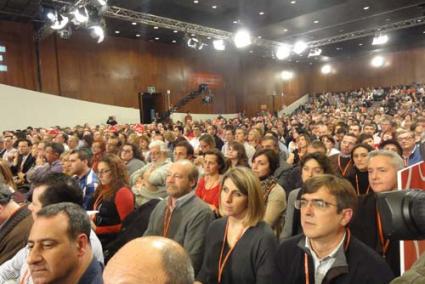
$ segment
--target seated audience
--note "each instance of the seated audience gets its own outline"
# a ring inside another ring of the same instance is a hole
[[[227,155],[226,157],[230,162],[231,167],[236,167],[240,166],[249,167],[248,158],[244,145],[238,142],[234,141],[234,142],[229,143],[228,148]]]
[[[139,149],[134,144],[128,143],[124,143],[121,148],[120,152],[120,156],[121,160],[125,163],[129,176],[130,176],[135,172],[140,169],[145,165],[145,162],[143,161],[143,157],[139,151]]]
[[[352,173],[348,177],[348,179],[356,190],[356,194],[359,195],[368,194],[370,190],[370,187],[368,175],[368,153],[374,150],[374,148],[368,144],[357,144],[353,149],[351,153],[351,158],[354,165]]]

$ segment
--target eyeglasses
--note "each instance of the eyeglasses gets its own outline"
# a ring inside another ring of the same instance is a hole
[[[413,136],[408,136],[404,137],[398,137],[398,140],[401,141],[405,141],[410,140],[414,138]]]
[[[317,209],[322,210],[327,208],[331,206],[338,206],[335,204],[333,204],[320,199],[313,199],[311,200],[301,199],[295,201],[295,208],[300,210],[301,209],[306,208],[310,203],[314,209]]]
[[[98,171],[98,175],[103,175],[108,173],[112,171],[109,169],[107,170]]]

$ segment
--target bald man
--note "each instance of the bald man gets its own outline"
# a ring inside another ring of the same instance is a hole
[[[163,284],[167,283],[182,284],[192,284],[194,281],[194,271],[189,257],[183,248],[176,242],[167,238],[161,237],[142,237],[131,241],[118,251],[108,263],[104,271],[103,276],[105,284],[143,284],[148,283]]]

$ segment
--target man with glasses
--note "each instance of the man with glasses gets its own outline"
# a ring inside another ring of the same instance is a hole
[[[277,252],[276,261],[281,283],[374,283],[389,283],[393,277],[391,270],[382,258],[376,253],[351,235],[350,231],[347,227],[354,213],[357,203],[356,194],[352,186],[347,180],[331,175],[321,175],[307,180],[303,185],[301,199],[296,201],[296,208],[301,210],[301,222],[304,234],[295,236],[282,242]]]
[[[422,161],[422,158],[420,152],[420,147],[416,144],[415,137],[415,133],[411,131],[405,130],[401,130],[403,131],[399,131],[397,136],[397,140],[401,146],[403,151],[402,156],[404,163],[405,166],[410,166],[414,164]]]

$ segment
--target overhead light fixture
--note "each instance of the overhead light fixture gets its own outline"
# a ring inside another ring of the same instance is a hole
[[[137,23],[136,22],[132,22],[132,25],[137,25]]]
[[[289,2],[292,4],[296,4],[296,1],[292,0],[294,1]]]
[[[193,37],[192,37],[188,39],[187,43],[188,47],[195,49],[197,49],[197,44],[198,46],[199,40],[197,38]]]
[[[218,39],[213,41],[213,46],[215,50],[221,51],[225,50],[225,44],[223,39]]]
[[[62,29],[68,24],[69,20],[70,19],[66,16],[59,14],[58,15],[56,19],[50,27],[54,30],[58,30]]]
[[[107,0],[96,0],[98,4],[102,6],[106,6],[107,4]]]
[[[260,10],[259,15],[264,15],[265,14],[262,10],[261,12]]]
[[[286,70],[282,71],[280,75],[282,80],[288,81],[294,78],[294,73],[291,71]]]
[[[174,30],[173,33],[178,33],[178,31],[176,30]]]
[[[368,6],[363,7],[364,10],[367,10],[371,7]]]
[[[115,34],[119,34],[121,32],[117,30],[116,29]]]
[[[371,63],[370,61],[372,67],[379,68],[383,66],[385,62],[385,60],[383,56],[378,55],[374,57],[373,57],[371,61]]]
[[[176,40],[172,40],[173,45],[175,42],[176,44]]]
[[[88,28],[91,30],[92,30],[91,35],[93,37],[97,37],[98,39],[97,43],[99,43],[103,42],[104,38],[104,32],[103,28],[99,25],[95,25]]]
[[[236,33],[234,37],[234,42],[236,47],[239,48],[243,48],[249,46],[251,43],[251,36],[249,32],[249,31],[243,29],[236,32]]]
[[[156,30],[160,28],[157,26],[152,27]]]
[[[217,7],[217,5],[212,5],[212,9],[216,9]]]
[[[136,37],[140,37],[141,35],[140,34],[136,34]]]
[[[332,71],[332,66],[330,64],[326,64],[322,66],[321,69],[321,73],[325,75],[330,74]]]
[[[276,49],[275,55],[278,60],[283,60],[289,57],[290,55],[291,50],[291,46],[287,44],[280,44]]]
[[[158,37],[153,38],[158,41],[160,38]]]
[[[297,41],[294,46],[293,49],[293,50],[296,54],[301,55],[308,47],[308,45],[303,41]]]
[[[372,45],[382,45],[387,43],[389,39],[388,35],[384,34],[380,34],[378,35],[373,38]]]
[[[74,15],[74,19],[72,21],[75,25],[79,25],[88,22],[89,18],[88,12],[86,7],[83,8],[85,9],[77,8],[71,12],[69,13],[73,15]]]
[[[314,20],[314,23],[317,24],[319,23],[319,20]]]
[[[322,52],[322,49],[318,48],[314,48],[310,50],[308,56],[309,57],[313,57],[320,56]]]

